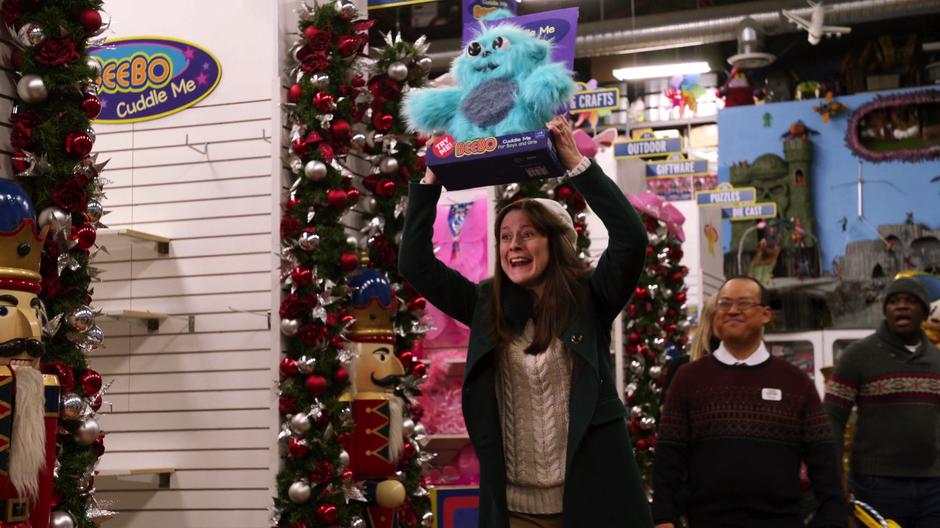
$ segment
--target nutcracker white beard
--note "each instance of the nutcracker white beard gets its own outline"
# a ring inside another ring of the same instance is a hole
[[[389,403],[389,417],[390,421],[389,426],[389,457],[392,462],[398,462],[403,448],[403,401],[398,397],[390,394]]]
[[[13,366],[15,373],[15,398],[9,469],[9,476],[11,483],[20,497],[35,500],[39,492],[38,475],[45,465],[44,383],[41,372],[27,366]]]

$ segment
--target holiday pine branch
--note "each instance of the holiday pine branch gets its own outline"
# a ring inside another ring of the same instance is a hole
[[[289,172],[281,224],[283,297],[279,312],[285,349],[281,370],[279,408],[283,421],[279,437],[285,454],[278,477],[272,526],[298,528],[365,525],[370,491],[352,467],[358,467],[350,443],[356,426],[350,401],[350,377],[357,345],[350,341],[356,307],[350,303],[356,289],[349,281],[359,276],[364,254],[372,257],[367,265],[386,278],[402,308],[395,315],[394,344],[398,361],[410,368],[396,393],[407,400],[415,391],[424,367],[408,349],[420,335],[420,299],[401,283],[395,267],[408,173],[421,168],[413,137],[406,134],[397,116],[397,101],[407,86],[397,80],[376,80],[384,61],[411,56],[406,44],[394,41],[372,62],[362,55],[372,21],[362,20],[351,2],[339,2],[300,8],[300,38],[290,50],[286,111],[290,129]],[[420,409],[406,405],[401,461],[389,479],[402,482],[406,498],[394,512],[403,527],[430,521],[426,493],[420,482],[421,466],[429,457],[420,451],[421,427],[416,422]],[[411,81],[423,82],[423,74]]]
[[[114,515],[98,507],[93,495],[93,470],[104,450],[103,435],[95,417],[104,392],[99,374],[88,368],[87,353],[101,344],[103,336],[90,306],[93,290],[90,285],[96,273],[89,261],[103,212],[100,202],[104,181],[98,176],[103,167],[91,154],[95,136],[90,124],[100,110],[96,82],[100,64],[86,54],[90,39],[104,32],[109,25],[100,0],[64,0],[40,2],[32,0],[6,0],[2,7],[3,20],[12,33],[9,40],[14,46],[10,59],[17,82],[17,99],[11,113],[12,168],[22,185],[30,190],[42,226],[48,226],[50,232],[44,242],[41,262],[42,290],[39,294],[45,309],[43,372],[57,376],[61,391],[51,520],[47,521],[58,528],[90,528]],[[32,523],[45,525],[46,520],[34,519]]]

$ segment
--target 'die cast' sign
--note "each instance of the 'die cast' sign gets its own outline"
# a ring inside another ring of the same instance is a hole
[[[98,81],[102,110],[95,122],[102,123],[128,123],[160,118],[178,112],[195,104],[207,96],[219,83],[221,76],[221,64],[211,53],[192,43],[166,37],[128,37],[105,42],[102,46],[89,50],[90,55],[101,64],[101,73]]]

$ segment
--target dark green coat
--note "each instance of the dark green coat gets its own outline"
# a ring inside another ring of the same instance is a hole
[[[647,240],[643,224],[618,187],[593,162],[586,172],[569,180],[609,229],[609,243],[589,281],[590,293],[586,311],[559,336],[574,354],[563,510],[565,528],[651,528],[651,516],[629,440],[624,407],[617,395],[610,359],[611,323],[630,297],[643,268]],[[433,257],[432,232],[441,186],[412,183],[399,259],[400,271],[416,289],[443,312],[469,326],[471,331],[462,398],[463,412],[469,435],[480,461],[480,528],[507,528],[506,473],[496,393],[496,357],[487,307],[492,291],[490,281],[474,284]],[[512,285],[504,292],[504,305],[513,327],[521,330],[530,316],[532,298],[526,289]]]

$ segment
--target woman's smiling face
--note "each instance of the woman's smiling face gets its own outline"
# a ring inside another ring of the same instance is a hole
[[[549,241],[547,236],[539,232],[533,225],[526,212],[517,209],[509,212],[505,215],[500,226],[499,235],[499,252],[501,269],[513,283],[537,291],[549,261]]]

